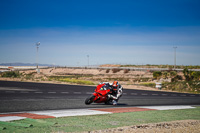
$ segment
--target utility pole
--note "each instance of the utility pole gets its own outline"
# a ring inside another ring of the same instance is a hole
[[[36,57],[37,55],[36,60],[37,60],[36,63],[37,64],[36,69],[37,73],[40,73],[38,65],[38,54],[40,42],[37,42],[36,45],[37,53]]]
[[[88,59],[88,68],[89,66],[89,55],[87,55]]]
[[[177,47],[176,46],[172,48],[174,48],[174,71],[176,68],[176,49]]]

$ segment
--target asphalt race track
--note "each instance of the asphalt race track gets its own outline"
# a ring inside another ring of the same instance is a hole
[[[62,109],[69,109],[92,108],[99,108],[112,107],[112,105],[98,104],[85,105],[85,99],[91,95],[96,87],[90,86],[69,85],[57,84],[38,83],[22,82],[0,81],[0,113],[7,112],[31,111],[41,110]],[[118,107],[139,106],[149,105],[147,106],[155,105],[200,105],[200,95],[198,94],[176,93],[156,91],[132,90],[124,88],[124,93],[119,102]]]

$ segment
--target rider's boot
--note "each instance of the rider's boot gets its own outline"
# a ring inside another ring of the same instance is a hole
[[[118,101],[114,100],[112,101],[113,105],[117,105],[117,102]]]

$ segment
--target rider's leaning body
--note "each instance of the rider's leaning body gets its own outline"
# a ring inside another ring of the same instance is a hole
[[[111,90],[109,94],[108,93],[108,98],[111,99],[112,99],[112,104],[115,105],[116,105],[120,97],[122,96],[123,92],[123,87],[117,82],[119,81],[114,81],[113,83],[105,82],[99,83],[106,86],[109,87],[107,88]]]

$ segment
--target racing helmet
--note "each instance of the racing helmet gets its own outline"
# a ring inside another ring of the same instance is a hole
[[[112,85],[113,90],[117,90],[117,88],[119,85],[118,81],[114,81]]]

